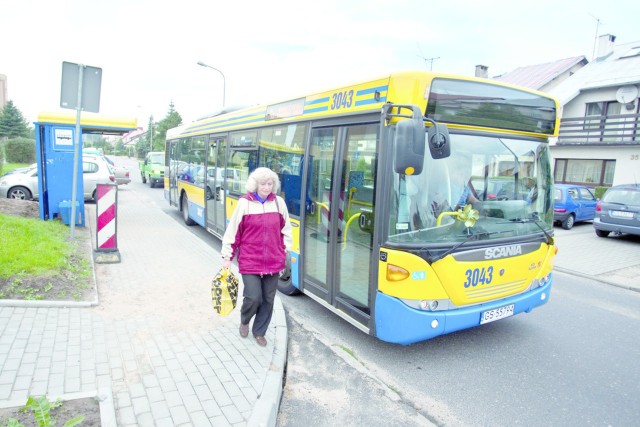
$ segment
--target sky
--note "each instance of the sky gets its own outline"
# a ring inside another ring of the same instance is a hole
[[[532,3],[509,0],[405,0],[317,0],[226,1],[212,0],[3,0],[0,6],[0,74],[7,75],[8,97],[31,124],[41,112],[63,111],[75,115],[75,110],[59,108],[63,61],[101,68],[100,115],[138,119],[138,125],[146,129],[151,115],[156,122],[165,117],[171,102],[186,124],[223,107],[223,92],[227,108],[277,102],[311,93],[382,76],[395,71],[428,70],[473,76],[477,65],[488,66],[490,78],[522,67],[578,56],[592,60],[596,35],[613,34],[618,45],[640,40],[640,2],[632,0],[538,0]],[[221,71],[198,66],[200,61]]]

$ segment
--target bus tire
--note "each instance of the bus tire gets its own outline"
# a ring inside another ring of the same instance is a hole
[[[284,270],[280,272],[278,283],[277,285],[278,291],[286,295],[291,296],[296,295],[301,293],[299,289],[292,284],[291,277],[290,259],[287,255],[287,264]]]
[[[187,226],[190,226],[195,225],[195,221],[194,221],[189,217],[188,206],[188,197],[184,194],[181,198],[181,203],[180,205],[183,218],[184,222]]]

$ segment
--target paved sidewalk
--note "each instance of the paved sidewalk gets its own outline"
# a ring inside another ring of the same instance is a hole
[[[226,318],[215,315],[212,308],[210,282],[221,265],[219,254],[177,221],[175,209],[159,209],[156,203],[143,192],[127,190],[126,186],[118,195],[118,245],[121,263],[95,265],[98,296],[93,304],[51,304],[3,301],[0,305],[0,407],[22,406],[29,395],[47,395],[51,398],[84,395],[96,396],[101,400],[102,426],[275,426],[282,390],[282,377],[286,358],[287,334],[284,312],[278,296],[273,319],[267,334],[268,346],[264,348],[258,346],[252,336],[243,340],[238,334],[239,308]],[[88,228],[76,228],[79,238],[86,232],[95,246],[95,204],[87,206]]]
[[[606,238],[597,237],[591,223],[578,223],[570,230],[564,230],[558,227],[554,229],[558,249],[554,270],[596,280],[615,286],[640,292],[640,237],[628,235],[616,236],[612,234]]]

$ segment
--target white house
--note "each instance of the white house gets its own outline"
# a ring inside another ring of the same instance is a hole
[[[580,183],[591,187],[640,182],[640,134],[639,129],[640,41],[615,46],[615,36],[607,34],[599,37],[596,58],[588,64],[585,57],[575,57],[549,63],[519,68],[496,78],[502,81],[528,87],[549,93],[558,98],[562,107],[559,137],[552,143],[551,152],[553,160],[555,183]]]
[[[615,35],[600,35],[596,58],[549,92],[558,98],[563,108],[559,137],[551,149],[555,164],[554,173],[556,182],[582,183],[593,186],[606,186],[640,182],[640,134],[639,129],[640,41],[615,46]]]

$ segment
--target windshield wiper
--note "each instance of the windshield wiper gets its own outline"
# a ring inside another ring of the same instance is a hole
[[[461,235],[467,238],[455,245],[448,250],[434,257],[431,261],[432,263],[437,261],[443,258],[452,253],[465,244],[470,241],[475,241],[487,238],[492,235],[510,232],[510,231],[497,231],[491,232],[483,231],[475,233],[463,234]]]
[[[554,243],[553,237],[540,225],[541,222],[538,212],[533,212],[529,218],[515,218],[507,220],[507,222],[511,222],[522,223],[522,224],[527,223],[534,223],[544,234],[546,236],[547,242],[550,245]]]

